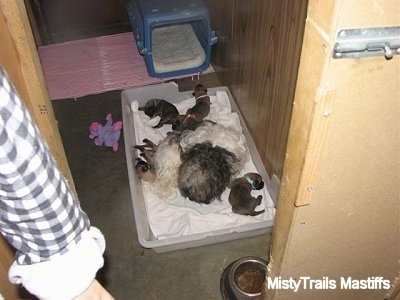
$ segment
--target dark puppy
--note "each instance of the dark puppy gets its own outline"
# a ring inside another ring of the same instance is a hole
[[[257,206],[261,203],[262,198],[261,194],[256,198],[251,195],[251,190],[260,190],[264,187],[264,183],[262,178],[259,174],[255,173],[246,173],[243,177],[235,179],[230,186],[231,190],[229,196],[229,202],[232,206],[232,211],[237,214],[255,216],[265,212],[265,210],[258,211],[254,211]]]
[[[234,171],[232,166],[236,159],[235,155],[231,152],[218,146],[213,147],[209,141],[203,143],[195,144],[193,147],[181,154],[182,165],[179,167],[178,182],[178,187],[182,196],[199,203],[209,204],[214,199],[219,199],[222,193],[228,185],[232,177]]]
[[[151,118],[158,116],[160,117],[160,122],[156,125],[152,128],[161,128],[165,124],[176,124],[179,114],[179,113],[176,107],[172,104],[165,100],[161,99],[152,99],[147,101],[145,105],[139,108],[139,111],[144,111],[145,114]]]
[[[154,182],[156,178],[155,167],[155,155],[157,150],[157,146],[151,141],[147,139],[143,139],[144,145],[135,145],[134,148],[140,150],[140,156],[146,160],[144,161],[139,158],[135,159],[137,160],[136,166],[135,166],[138,176],[144,180]]]
[[[193,93],[192,93],[195,98],[196,103],[193,107],[189,108],[184,116],[179,116],[179,123],[178,128],[183,131],[184,130],[194,130],[202,123],[204,119],[210,112],[210,98],[207,93],[207,89],[202,85],[198,84],[195,88]]]
[[[193,93],[191,94],[195,97],[196,105],[189,109],[188,110],[186,114],[196,114],[199,119],[203,120],[210,112],[210,98],[207,93],[207,89],[202,85],[198,84],[195,88]]]

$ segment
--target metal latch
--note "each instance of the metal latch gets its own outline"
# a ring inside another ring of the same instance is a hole
[[[400,26],[395,27],[368,28],[350,29],[344,29],[339,31],[337,35],[337,40],[334,47],[333,58],[357,58],[383,55],[386,59],[390,59],[395,55],[400,55]]]

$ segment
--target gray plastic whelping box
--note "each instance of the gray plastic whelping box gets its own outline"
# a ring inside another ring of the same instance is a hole
[[[253,224],[248,224],[241,226],[225,229],[158,240],[154,236],[151,231],[147,218],[146,209],[143,196],[141,179],[139,179],[135,170],[135,158],[133,155],[132,147],[136,144],[135,132],[131,107],[131,103],[135,100],[139,101],[139,106],[143,106],[149,99],[155,98],[164,99],[172,103],[176,103],[193,97],[192,91],[184,92],[179,92],[175,83],[163,83],[142,87],[129,89],[122,91],[121,95],[122,99],[123,128],[128,173],[138,239],[140,244],[146,248],[150,248],[159,253],[205,245],[213,244],[267,233],[272,231],[273,224],[274,220],[263,221]],[[229,97],[232,111],[238,114],[241,124],[243,133],[246,139],[249,150],[254,163],[257,167],[265,182],[267,189],[271,196],[269,177],[266,171],[249,132],[228,87],[218,87],[216,88],[208,88],[208,95],[215,95],[217,91],[225,91]],[[276,203],[276,199],[272,199]]]
[[[208,9],[203,0],[129,0],[127,6],[127,10],[133,32],[139,52],[144,58],[147,70],[150,76],[155,77],[162,78],[203,72],[207,69],[210,63],[211,51],[211,47],[217,40],[215,33],[210,26],[210,21]],[[171,25],[181,24],[186,23],[190,23],[205,54],[205,60],[201,65],[189,68],[160,73],[154,69],[152,37],[153,28]]]

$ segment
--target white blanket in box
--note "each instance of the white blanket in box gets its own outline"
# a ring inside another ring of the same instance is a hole
[[[148,222],[152,232],[157,239],[161,239],[214,231],[222,229],[226,229],[273,219],[275,215],[275,211],[274,204],[266,188],[252,191],[252,196],[262,195],[263,199],[260,205],[255,209],[256,211],[265,209],[265,213],[255,216],[245,216],[233,213],[228,198],[230,189],[226,188],[221,197],[221,201],[215,200],[208,204],[199,204],[181,196],[178,188],[173,196],[168,199],[161,199],[156,195],[150,192],[145,186],[150,182],[143,182],[143,194],[147,212]],[[143,139],[146,138],[157,144],[160,140],[164,139],[169,131],[172,131],[171,125],[165,125],[161,128],[157,129],[151,128],[159,122],[159,117],[151,119],[145,115],[143,111],[138,111],[139,103],[135,100],[131,103],[136,139],[136,144],[142,144]],[[242,128],[240,122],[238,114],[231,111],[229,97],[225,91],[217,91],[215,96],[210,95],[211,105],[211,110],[207,119],[242,132]],[[178,103],[174,103],[180,113],[185,115],[186,110],[195,104],[195,98],[189,98]],[[250,155],[237,177],[241,177],[248,172],[258,172],[256,167]]]

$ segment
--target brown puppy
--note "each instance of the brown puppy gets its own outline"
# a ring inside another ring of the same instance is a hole
[[[261,203],[262,196],[260,195],[256,198],[251,195],[251,190],[260,190],[264,187],[264,183],[262,178],[260,174],[254,173],[246,173],[243,177],[235,179],[230,186],[231,190],[229,196],[229,202],[232,206],[232,211],[237,214],[255,216],[265,212],[265,210],[258,211],[254,211],[257,206]]]
[[[210,98],[207,93],[207,89],[201,84],[198,84],[195,88],[193,93],[192,93],[195,98],[196,104],[192,107],[188,109],[185,115],[178,118],[178,129],[183,131],[187,129],[190,130],[194,130],[202,123],[204,119],[210,112]]]
[[[161,128],[165,124],[176,124],[179,114],[179,113],[176,107],[172,104],[165,100],[161,99],[152,99],[147,101],[145,105],[139,108],[139,111],[144,111],[145,114],[151,118],[158,116],[160,117],[160,122],[156,125],[152,128]]]

